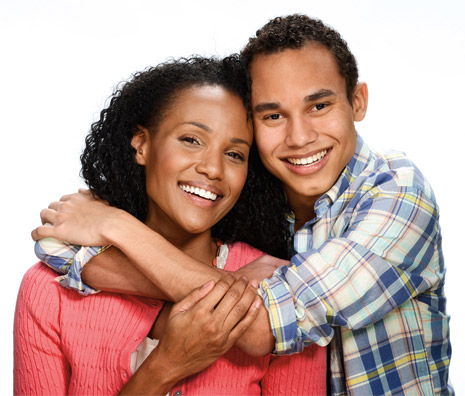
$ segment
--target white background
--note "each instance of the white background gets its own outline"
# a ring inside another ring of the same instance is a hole
[[[370,96],[368,116],[357,128],[372,148],[388,147],[405,151],[417,164],[432,184],[440,205],[444,252],[448,270],[446,283],[453,347],[451,378],[458,395],[465,392],[464,361],[465,343],[461,334],[465,326],[463,303],[465,293],[462,249],[465,243],[461,234],[464,227],[463,202],[465,198],[463,163],[464,134],[465,2],[457,0],[429,1],[392,0],[388,1],[284,1],[280,0],[230,1],[209,0],[160,2],[143,0],[120,1],[60,0],[0,0],[0,120],[2,151],[0,158],[1,186],[1,206],[0,251],[2,256],[1,311],[2,394],[12,394],[12,329],[16,295],[23,273],[36,261],[29,233],[39,223],[39,211],[65,193],[73,192],[83,185],[78,176],[80,167],[79,158],[85,135],[116,83],[129,77],[131,73],[169,58],[195,53],[203,55],[226,55],[239,50],[256,30],[274,16],[298,12],[321,18],[342,33],[358,60],[363,81],[368,83]]]

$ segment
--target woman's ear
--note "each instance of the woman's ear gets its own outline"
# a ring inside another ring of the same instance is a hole
[[[362,82],[358,84],[355,88],[352,101],[353,115],[354,121],[362,121],[364,118],[367,110],[368,102],[368,91],[367,84]]]
[[[150,133],[148,129],[139,125],[138,128],[131,141],[131,146],[136,150],[135,159],[137,164],[141,165],[145,165],[147,160],[149,151]]]

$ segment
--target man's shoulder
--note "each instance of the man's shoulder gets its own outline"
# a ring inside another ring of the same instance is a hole
[[[418,190],[424,193],[429,197],[433,198],[434,195],[431,186],[414,162],[404,153],[400,151],[388,150],[372,151],[372,162],[367,168],[364,176],[371,178],[374,186],[378,188],[398,190],[399,188],[406,189],[411,189]]]

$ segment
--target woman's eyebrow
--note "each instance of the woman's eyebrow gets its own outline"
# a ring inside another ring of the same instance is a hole
[[[233,143],[238,144],[244,144],[248,146],[249,147],[252,145],[248,142],[242,139],[238,138],[232,138],[229,140]]]
[[[189,121],[179,124],[182,125],[186,124],[195,126],[204,130],[207,132],[212,132],[211,128],[204,124],[199,122],[193,121]]]

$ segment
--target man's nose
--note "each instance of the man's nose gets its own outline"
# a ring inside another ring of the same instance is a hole
[[[302,116],[292,119],[288,126],[287,130],[286,143],[289,147],[303,147],[308,144],[314,142],[318,138],[318,134],[313,125],[310,119]]]

